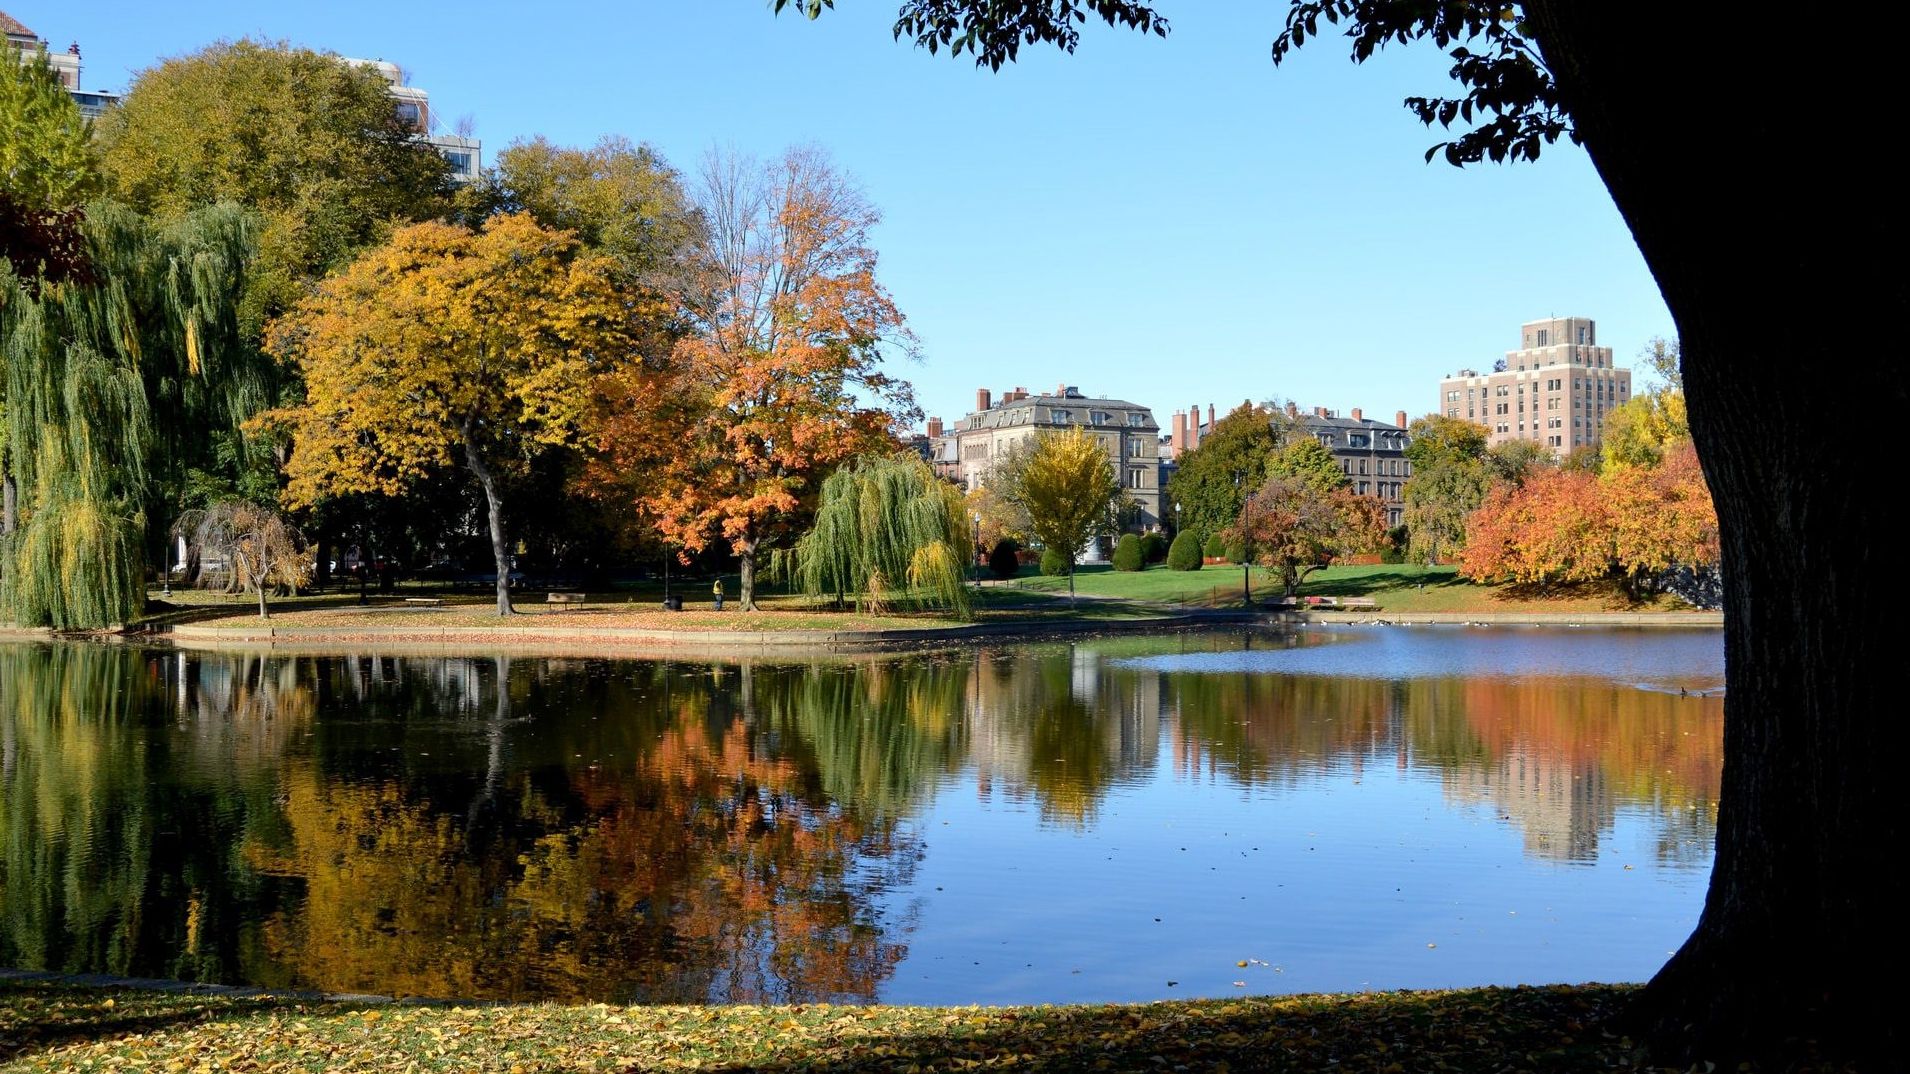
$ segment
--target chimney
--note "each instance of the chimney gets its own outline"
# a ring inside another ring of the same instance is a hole
[[[1187,427],[1186,415],[1182,412],[1177,411],[1172,414],[1172,424],[1171,443],[1174,456],[1178,457],[1186,449]]]
[[[1056,394],[1057,396],[1066,397],[1067,393],[1067,387],[1064,382],[1057,385]]]
[[[978,388],[976,394],[976,411],[979,412],[990,410],[992,401],[992,394],[990,390],[985,388]]]
[[[931,438],[942,438],[944,431],[943,421],[938,417],[930,417],[927,422],[927,435]]]
[[[1207,420],[1207,424],[1210,434],[1217,423],[1216,418],[1215,406],[1211,402],[1208,407]]]
[[[1406,411],[1400,410],[1396,412],[1396,424],[1402,429],[1407,428],[1408,424]]]
[[[1197,404],[1189,408],[1187,419],[1188,428],[1186,445],[1189,450],[1198,448],[1201,439],[1199,417],[1199,409]]]
[[[1351,411],[1351,418],[1355,421],[1363,421],[1362,408],[1353,408]]]
[[[1013,395],[1014,401],[1019,401],[1028,397],[1029,393],[1024,386],[1016,386],[1013,390]]]
[[[1298,414],[1298,410],[1297,403],[1292,401],[1288,401],[1285,408],[1289,418],[1297,418]]]
[[[1320,405],[1313,408],[1315,416],[1321,418],[1327,418],[1329,415],[1328,409]]]

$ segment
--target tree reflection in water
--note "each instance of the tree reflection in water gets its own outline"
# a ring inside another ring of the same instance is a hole
[[[1648,818],[1665,862],[1706,862],[1720,763],[1721,703],[1586,679],[1382,678],[1182,673],[1124,666],[1120,655],[1242,643],[1228,635],[1010,646],[888,656],[708,664],[506,657],[287,656],[80,645],[0,646],[0,965],[436,996],[688,1002],[871,1001],[905,955],[919,894],[912,886],[924,819],[947,788],[1033,809],[1043,823],[1066,830],[1095,827],[1111,793],[1166,772],[1185,786],[1224,781],[1265,791],[1388,765],[1434,777],[1455,806],[1490,810],[1520,827],[1530,856],[1589,861],[1620,810]]]

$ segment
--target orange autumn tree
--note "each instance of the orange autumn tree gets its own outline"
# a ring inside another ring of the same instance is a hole
[[[1493,488],[1480,508],[1468,519],[1467,544],[1459,565],[1462,575],[1480,581],[1500,579],[1533,584],[1576,583],[1617,576],[1636,598],[1664,571],[1674,566],[1707,567],[1719,562],[1717,518],[1692,446],[1688,440],[1668,448],[1662,461],[1655,466],[1617,466],[1596,477],[1582,471],[1553,468],[1534,469],[1522,486],[1505,482]]]
[[[816,149],[794,149],[767,166],[744,157],[713,155],[705,164],[697,199],[706,226],[682,300],[694,330],[677,344],[666,372],[634,368],[610,376],[603,395],[612,402],[599,423],[593,475],[600,484],[626,490],[668,543],[691,555],[723,540],[741,563],[741,609],[754,610],[755,571],[761,554],[785,536],[830,470],[858,453],[894,450],[891,426],[915,413],[909,386],[880,370],[886,352],[913,353],[916,344],[892,298],[876,279],[876,256],[868,234],[880,217],[861,192]]]
[[[645,305],[618,289],[612,261],[584,251],[572,233],[543,229],[525,214],[494,217],[478,232],[439,222],[402,228],[268,326],[267,350],[296,369],[307,389],[303,403],[262,414],[260,421],[289,430],[293,440],[285,498],[290,506],[308,506],[327,496],[354,493],[401,495],[414,481],[446,466],[466,466],[483,490],[495,563],[497,614],[511,614],[503,481],[538,452],[574,441],[589,403],[592,380],[632,354]]]
[[[1275,473],[1246,498],[1236,522],[1221,533],[1228,543],[1242,546],[1251,560],[1280,573],[1285,595],[1294,596],[1306,575],[1337,557],[1372,552],[1385,540],[1385,514],[1380,501],[1344,487],[1328,488],[1313,475]]]

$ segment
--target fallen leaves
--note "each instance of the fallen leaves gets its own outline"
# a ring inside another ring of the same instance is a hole
[[[1120,1006],[911,1008],[808,1005],[782,1007],[360,1006],[275,999],[91,989],[0,982],[0,1068],[9,1071],[232,1071],[253,1074],[393,1071],[534,1074],[692,1070],[956,1071],[961,1070],[1334,1070],[1340,1072],[1541,1070],[1566,1072],[1634,1069],[1632,1043],[1598,1028],[1629,1001],[1631,988],[1604,986],[1235,998]]]

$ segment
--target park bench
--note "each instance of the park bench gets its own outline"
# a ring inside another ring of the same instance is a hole
[[[1301,605],[1298,598],[1287,596],[1282,596],[1264,602],[1266,607],[1273,609],[1296,609]]]
[[[573,605],[582,605],[586,600],[586,594],[579,592],[552,592],[547,594],[546,603],[552,605],[566,606]]]
[[[1311,607],[1336,608],[1340,606],[1339,598],[1330,596],[1310,596],[1306,598],[1306,603]]]
[[[441,607],[444,603],[443,598],[435,597],[408,597],[403,599],[406,606],[426,607]]]
[[[1368,597],[1352,597],[1343,599],[1341,606],[1348,609],[1377,610],[1379,606],[1375,599]]]

